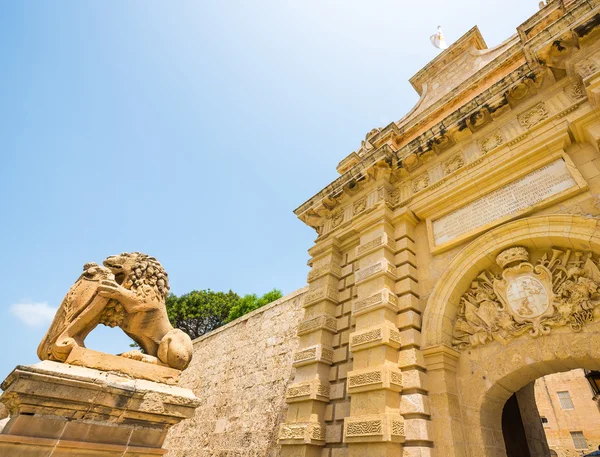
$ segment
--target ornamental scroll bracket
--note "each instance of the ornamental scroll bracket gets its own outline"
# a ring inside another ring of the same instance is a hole
[[[454,326],[453,345],[461,350],[495,341],[506,344],[512,339],[523,334],[535,337],[549,334],[553,328],[567,326],[576,332],[580,331],[585,323],[593,321],[600,313],[600,269],[592,254],[578,251],[555,249],[542,255],[535,265],[529,262],[529,253],[526,248],[517,246],[503,251],[495,258],[501,272],[484,270],[473,281],[469,290],[462,295]]]

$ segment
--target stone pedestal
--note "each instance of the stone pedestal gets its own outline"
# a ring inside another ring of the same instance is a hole
[[[190,390],[178,387],[145,380],[133,379],[110,373],[93,369],[48,361],[29,366],[18,366],[7,378],[2,385],[3,393],[0,400],[10,410],[10,419],[0,435],[0,456],[21,457],[59,457],[63,456],[142,457],[166,455],[167,450],[161,448],[168,429],[183,420],[191,417],[199,402]]]

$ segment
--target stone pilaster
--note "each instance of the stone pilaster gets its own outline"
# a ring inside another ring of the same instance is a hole
[[[403,208],[395,212],[393,222],[396,247],[395,261],[397,278],[394,289],[397,295],[398,311],[396,324],[400,332],[402,345],[398,355],[397,363],[402,372],[403,386],[400,407],[400,412],[404,418],[405,432],[404,455],[408,457],[430,457],[433,444],[429,399],[426,383],[426,371],[421,349],[421,335],[422,313],[418,283],[415,238],[414,230],[418,221],[410,210]]]
[[[400,413],[400,395],[403,384],[402,372],[397,365],[398,351],[402,344],[401,335],[397,328],[397,315],[399,307],[395,290],[399,272],[396,266],[397,245],[395,239],[395,230],[390,219],[386,215],[386,209],[382,208],[363,225],[364,229],[360,233],[360,243],[356,250],[358,269],[355,273],[356,297],[352,306],[352,316],[355,322],[355,330],[350,336],[350,350],[353,355],[353,369],[348,374],[348,392],[351,397],[350,414],[344,421],[344,440],[348,445],[350,457],[361,455],[377,456],[396,455],[401,451],[404,438],[404,421]]]
[[[135,457],[152,457],[166,454],[167,450],[162,448],[168,429],[182,420],[191,417],[199,402],[190,390],[175,386],[128,378],[112,373],[49,361],[45,361],[31,366],[18,366],[2,384],[3,393],[0,399],[10,411],[10,418],[0,435],[0,456],[38,457],[74,455],[96,457],[116,456]]]
[[[418,359],[408,359],[403,363],[409,363],[420,366],[427,365],[428,394],[431,404],[431,415],[434,422],[434,441],[437,448],[444,450],[443,455],[450,457],[465,456],[467,446],[465,442],[458,396],[458,391],[456,375],[458,360],[460,353],[454,349],[444,345],[439,345],[432,347],[426,348]]]
[[[304,317],[298,327],[299,347],[294,356],[293,364],[296,369],[294,382],[289,386],[286,395],[288,406],[286,421],[281,426],[279,432],[279,442],[282,446],[282,456],[319,456],[326,440],[325,416],[331,393],[331,388],[329,379],[330,369],[334,359],[333,338],[337,331],[336,308],[339,301],[338,283],[342,275],[342,256],[336,239],[329,239],[318,244],[309,251],[312,257],[310,264],[312,268],[308,276],[309,288],[304,305]]]

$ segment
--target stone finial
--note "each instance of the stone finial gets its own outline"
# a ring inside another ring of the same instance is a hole
[[[169,383],[175,382],[181,370],[185,369],[190,363],[193,349],[190,337],[181,330],[173,328],[168,319],[165,302],[169,292],[168,275],[160,263],[154,258],[138,252],[110,256],[101,265],[94,263],[85,264],[83,273],[71,288],[63,300],[49,329],[38,348],[38,355],[41,360],[51,360],[103,370],[120,372],[134,377]],[[99,324],[122,328],[144,351],[128,351],[119,357],[86,349],[83,343],[85,338]]]
[[[505,268],[511,264],[518,262],[527,262],[529,259],[529,254],[526,248],[522,247],[512,247],[501,252],[496,258],[496,262],[501,268]]]

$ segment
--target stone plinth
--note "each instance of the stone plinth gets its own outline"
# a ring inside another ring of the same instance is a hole
[[[48,361],[29,366],[18,366],[7,378],[2,385],[3,393],[0,400],[10,410],[10,419],[0,435],[0,455],[16,457],[102,456],[143,457],[164,455],[168,451],[161,446],[170,427],[192,416],[199,402],[190,390],[144,380],[127,378],[113,373]]]

